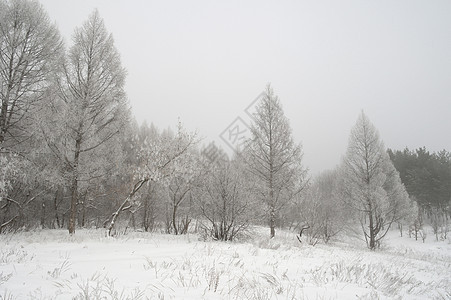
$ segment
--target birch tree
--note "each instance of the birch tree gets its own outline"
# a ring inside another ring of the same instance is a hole
[[[270,85],[268,85],[262,98],[257,105],[251,128],[252,137],[247,145],[246,154],[249,170],[258,178],[260,185],[258,192],[261,199],[266,207],[269,220],[270,234],[271,238],[275,236],[276,221],[280,210],[295,196],[301,191],[305,182],[306,170],[301,166],[302,154],[301,146],[296,144],[293,139],[291,130],[288,119],[284,114],[281,104]]]
[[[408,211],[410,204],[408,195],[401,181],[398,173],[391,162],[377,131],[366,115],[362,112],[351,132],[347,151],[343,161],[342,173],[344,197],[345,203],[357,213],[368,248],[374,250],[390,228],[393,223],[403,218]]]

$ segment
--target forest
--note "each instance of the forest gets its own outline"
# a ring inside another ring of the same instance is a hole
[[[133,117],[124,87],[127,72],[121,61],[119,52],[98,11],[94,11],[80,27],[74,29],[72,41],[65,41],[43,7],[36,1],[0,1],[0,234],[32,230],[37,228],[58,229],[65,228],[71,236],[82,228],[104,228],[110,237],[128,231],[161,232],[179,236],[193,231],[206,239],[230,241],[246,237],[251,226],[265,226],[270,238],[275,237],[278,229],[288,229],[298,236],[300,242],[312,245],[327,243],[339,234],[357,230],[369,249],[376,250],[389,229],[398,228],[401,235],[410,235],[420,242],[427,238],[423,226],[432,226],[435,240],[446,240],[450,228],[451,207],[451,153],[447,150],[432,153],[425,147],[417,149],[386,149],[376,128],[362,110],[350,132],[348,147],[339,166],[312,178],[303,162],[302,144],[293,140],[291,124],[284,113],[282,103],[270,84],[262,88],[264,95],[256,105],[250,130],[253,136],[244,142],[230,155],[213,143],[205,143],[196,132],[186,131],[181,120],[171,129],[160,130],[157,124],[138,123]]]

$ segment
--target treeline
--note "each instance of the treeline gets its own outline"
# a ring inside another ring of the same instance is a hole
[[[415,200],[419,208],[419,215],[416,222],[417,226],[421,226],[425,220],[432,226],[436,239],[445,238],[449,229],[449,220],[451,217],[451,153],[445,150],[437,152],[431,153],[424,147],[413,150],[407,148],[403,150],[394,150],[388,149],[389,155],[394,165],[400,174],[400,177],[410,197]]]
[[[42,226],[58,227],[67,226],[70,233],[74,233],[77,220],[82,227],[86,222],[85,216],[88,209],[104,209],[103,205],[89,208],[89,199],[93,197],[109,197],[113,190],[104,188],[109,185],[115,188],[124,183],[124,179],[116,185],[112,183],[112,178],[124,176],[116,171],[122,163],[122,140],[129,123],[130,115],[124,90],[125,70],[121,65],[119,54],[114,45],[112,36],[106,31],[103,21],[96,10],[80,28],[75,29],[71,46],[66,49],[58,29],[52,24],[42,6],[36,1],[15,0],[11,1],[0,1],[0,57],[1,101],[0,124],[1,165],[0,190],[1,202],[0,211],[0,232],[8,228],[26,227],[38,220]],[[105,181],[106,174],[110,180]]]
[[[401,179],[404,184],[409,195],[414,198],[420,207],[429,213],[433,210],[439,210],[443,212],[449,212],[451,195],[451,153],[445,150],[431,154],[425,147],[414,150],[410,150],[407,148],[401,151],[388,149],[389,155],[400,175]]]
[[[417,209],[449,211],[449,153],[428,154],[426,150],[414,153],[386,151],[375,127],[362,112],[350,134],[348,149],[340,166],[311,179],[302,161],[302,147],[293,140],[291,128],[280,101],[269,84],[255,108],[250,139],[242,141],[231,158],[213,143],[201,147],[199,136],[185,130],[180,122],[175,129],[160,130],[153,125],[137,124],[131,115],[124,88],[126,75],[112,36],[108,33],[98,12],[94,11],[80,27],[75,29],[71,45],[66,47],[58,31],[38,2],[25,0],[0,1],[0,85],[1,89],[0,134],[0,233],[31,228],[67,228],[70,234],[83,227],[105,228],[110,235],[129,229],[180,234],[196,231],[206,238],[233,240],[246,233],[247,227],[252,224],[269,226],[269,237],[275,237],[277,228],[285,227],[299,232],[299,241],[315,244],[321,241],[327,242],[339,233],[358,227],[370,249],[375,249],[393,224],[415,226],[415,235],[420,232],[423,220]]]
[[[37,1],[21,0],[0,0],[0,103],[0,232],[38,227],[49,228],[67,228],[71,235],[79,227],[105,227],[112,236],[116,231],[118,222],[137,229],[151,230],[163,230],[169,233],[182,234],[193,228],[217,239],[232,240],[252,222],[270,223],[272,237],[283,210],[297,196],[305,183],[300,150],[292,141],[287,121],[270,87],[260,109],[263,123],[255,125],[256,134],[271,125],[273,137],[270,159],[264,162],[258,159],[263,155],[257,147],[251,156],[259,162],[245,165],[238,156],[230,160],[215,145],[209,145],[208,154],[199,148],[199,138],[194,134],[186,132],[180,123],[174,133],[170,130],[160,131],[152,126],[138,126],[131,115],[124,88],[126,74],[112,36],[106,29],[98,12],[94,11],[80,27],[75,29],[70,45],[66,46],[57,28],[50,20],[43,7]],[[263,124],[269,117],[271,124]]]

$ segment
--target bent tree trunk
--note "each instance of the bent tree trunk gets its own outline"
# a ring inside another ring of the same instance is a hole
[[[115,223],[121,212],[122,211],[127,209],[131,207],[129,205],[127,208],[127,205],[139,189],[148,181],[149,181],[149,178],[144,178],[137,182],[130,193],[120,206],[117,211],[112,214],[110,225],[108,227],[108,236],[111,236],[111,233],[114,227]]]

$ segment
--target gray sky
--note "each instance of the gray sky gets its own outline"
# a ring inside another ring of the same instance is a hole
[[[69,46],[73,29],[81,25],[94,8],[98,9],[121,54],[123,66],[128,70],[126,90],[137,121],[153,122],[158,128],[175,127],[178,116],[188,129],[198,131],[206,144],[210,141],[227,148],[219,136],[239,115],[245,122],[251,121],[244,110],[270,82],[281,101],[292,128],[295,140],[302,143],[304,151],[304,163],[314,174],[337,165],[346,150],[349,133],[362,109],[378,129],[386,146],[395,149],[425,147],[433,151],[451,148],[451,1],[404,0],[400,1],[114,1],[74,1],[47,0],[41,1],[52,19],[57,23]]]

